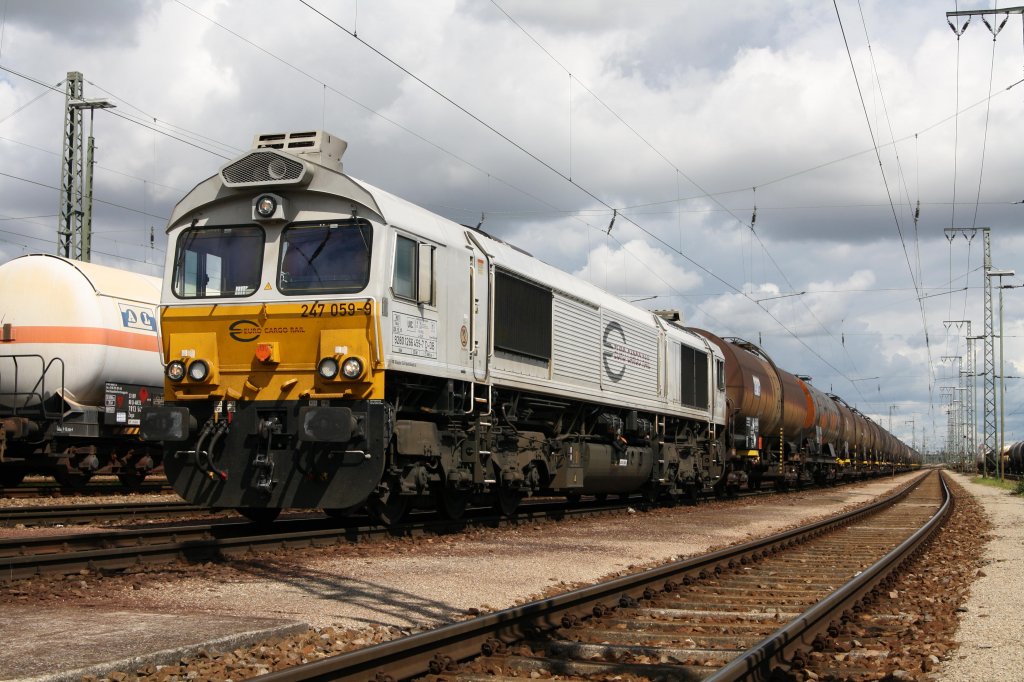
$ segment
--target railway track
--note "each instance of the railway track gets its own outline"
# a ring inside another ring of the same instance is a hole
[[[133,502],[104,504],[39,506],[27,507],[0,507],[0,526],[72,525],[117,520],[129,520],[149,518],[165,518],[188,514],[204,513],[208,510],[180,501],[168,502]]]
[[[94,571],[116,571],[142,564],[158,564],[179,561],[205,561],[226,556],[237,556],[250,551],[321,546],[387,537],[450,533],[470,527],[493,527],[608,513],[621,513],[628,506],[626,502],[586,502],[568,509],[563,502],[539,501],[524,505],[512,519],[502,518],[485,509],[472,510],[463,521],[444,520],[434,513],[416,513],[409,522],[392,528],[376,525],[363,515],[343,519],[325,518],[317,513],[285,518],[264,526],[245,521],[220,520],[216,522],[174,526],[32,537],[0,538],[0,583],[47,574],[70,574],[86,569]]]
[[[749,543],[409,637],[262,676],[260,682],[292,682],[314,680],[426,679],[469,682],[498,681],[516,677],[639,677],[654,680],[767,680],[774,674],[803,668],[812,650],[826,649],[842,623],[864,598],[887,583],[894,571],[936,531],[952,507],[948,492],[936,471],[922,476],[912,488],[863,509]]]
[[[130,490],[120,483],[90,483],[84,486],[63,486],[53,482],[25,482],[13,487],[6,487],[0,486],[0,498],[24,499],[54,497],[108,496],[132,494],[170,493],[174,491],[163,477],[157,480],[144,482],[137,487]]]
[[[525,501],[512,519],[501,518],[488,508],[471,509],[463,520],[451,521],[431,512],[419,512],[408,522],[392,528],[381,527],[364,515],[354,515],[345,519],[324,518],[316,512],[291,515],[265,526],[228,518],[184,525],[173,523],[163,526],[32,537],[0,538],[0,583],[47,574],[70,574],[84,569],[116,571],[141,564],[158,564],[179,561],[205,561],[226,556],[238,556],[250,550],[318,546],[383,537],[449,533],[471,527],[492,527],[607,513],[618,513],[643,500],[630,498],[607,501],[601,498],[590,498],[567,506],[561,498],[540,498]],[[154,518],[210,512],[176,500],[168,503],[140,503],[46,507],[0,508],[0,525],[66,524],[85,523],[101,520]],[[739,493],[738,498],[777,494],[770,490]]]

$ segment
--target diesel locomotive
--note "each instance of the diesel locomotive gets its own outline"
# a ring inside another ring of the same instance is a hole
[[[772,480],[778,485],[911,466],[915,454],[856,411],[775,367],[768,356],[751,345],[680,326],[676,317],[639,308],[477,229],[457,224],[345,173],[340,160],[348,144],[331,134],[315,131],[256,136],[253,149],[195,187],[174,209],[167,230],[169,245],[160,306],[161,350],[165,365],[164,402],[142,410],[141,436],[164,445],[166,475],[181,497],[198,505],[237,509],[254,520],[271,520],[282,508],[320,508],[335,516],[363,506],[385,523],[395,523],[410,506],[433,507],[456,519],[470,503],[487,502],[509,515],[526,495],[641,495],[650,500],[683,498]]]

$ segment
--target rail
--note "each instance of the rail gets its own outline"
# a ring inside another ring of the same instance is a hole
[[[530,638],[541,632],[569,626],[588,615],[602,615],[614,605],[627,606],[698,579],[706,579],[727,569],[761,561],[770,555],[804,540],[868,516],[901,500],[925,479],[924,474],[911,486],[871,505],[763,539],[677,562],[503,611],[259,677],[260,682],[299,682],[320,681],[363,682],[376,679],[405,679],[444,672],[450,663],[463,661],[500,650],[508,643]],[[927,531],[921,530],[857,579],[841,591],[842,596],[827,599],[829,606],[817,606],[799,619],[818,624],[827,621],[836,601],[845,603],[868,590],[867,581],[873,585],[912,549],[923,542]],[[760,649],[738,664],[745,676],[725,679],[768,679],[759,676],[776,659]],[[787,627],[767,639],[766,647],[783,655],[801,640],[801,635]],[[947,492],[940,516],[944,518],[950,506]],[[934,520],[927,527],[934,529],[940,521]],[[775,644],[778,637],[785,645]]]

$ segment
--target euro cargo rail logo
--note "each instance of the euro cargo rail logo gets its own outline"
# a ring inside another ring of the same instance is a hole
[[[229,336],[236,341],[243,342],[252,342],[258,339],[262,333],[262,328],[255,322],[248,320],[237,320],[229,326]]]
[[[247,343],[255,341],[261,337],[263,333],[274,334],[301,334],[305,332],[305,327],[299,326],[288,326],[262,327],[256,322],[249,320],[242,319],[234,322],[229,326],[229,336],[234,340],[240,342]]]

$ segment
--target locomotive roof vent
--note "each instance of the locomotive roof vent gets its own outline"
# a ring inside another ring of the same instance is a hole
[[[255,137],[253,143],[253,150],[266,149],[277,149],[321,165],[342,170],[342,164],[341,159],[347,148],[347,142],[336,136],[323,131],[306,131],[302,132],[262,134]]]
[[[315,169],[309,162],[341,170],[341,158],[348,143],[337,137],[321,131],[294,132],[257,135],[254,139],[253,151],[221,168],[220,174],[226,186],[235,188],[272,185],[303,185],[309,182]]]
[[[651,312],[661,318],[669,322],[674,322],[681,323],[682,317],[679,310],[652,310]]]

